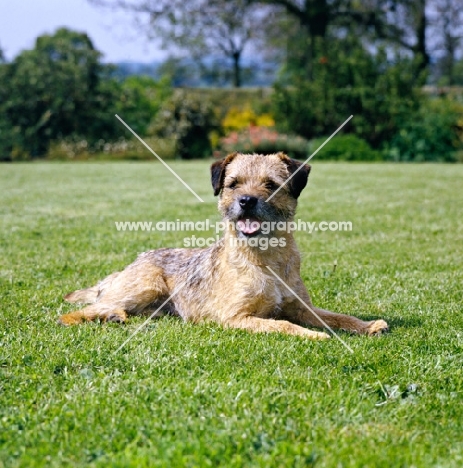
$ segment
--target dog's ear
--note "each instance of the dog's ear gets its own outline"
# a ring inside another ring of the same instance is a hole
[[[284,153],[278,153],[278,155],[287,166],[290,177],[290,181],[288,182],[288,186],[293,197],[297,199],[304,188],[307,184],[308,178],[311,168],[311,166],[290,158]]]
[[[238,153],[234,153],[230,154],[223,160],[215,162],[211,165],[211,180],[212,186],[214,190],[214,196],[218,196],[223,186],[226,170],[226,166],[235,158]]]

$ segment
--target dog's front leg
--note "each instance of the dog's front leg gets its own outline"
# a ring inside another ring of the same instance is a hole
[[[326,328],[326,325],[333,329],[337,329],[359,334],[376,335],[388,331],[388,324],[383,320],[364,321],[352,316],[331,312],[311,305],[310,310],[303,306],[297,312],[297,322],[303,324],[322,328]]]
[[[330,336],[323,332],[318,332],[310,330],[285,320],[280,320],[266,319],[249,315],[247,316],[240,316],[227,321],[224,325],[233,328],[238,328],[257,333],[264,333],[277,332],[299,336],[310,339],[317,340],[322,340],[330,338]]]
[[[388,331],[388,324],[383,320],[364,321],[353,316],[336,313],[315,307],[312,303],[304,285],[301,281],[295,290],[299,298],[295,297],[283,307],[283,316],[290,321],[303,325],[314,326],[320,328],[326,328],[326,325],[333,329],[337,329],[360,334],[375,335],[383,333]]]

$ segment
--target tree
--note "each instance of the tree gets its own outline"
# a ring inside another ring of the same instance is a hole
[[[326,53],[332,40],[344,38],[348,35],[355,35],[361,37],[364,45],[368,43],[373,49],[383,45],[413,54],[417,64],[416,78],[429,67],[430,59],[428,43],[429,26],[428,5],[431,0],[359,0],[354,2],[350,0],[249,0],[253,4],[272,6],[276,11],[285,12],[288,17],[297,22],[298,35],[295,39],[294,23],[286,24],[279,36],[286,36],[291,38],[291,54],[295,46],[305,54],[302,59],[307,65],[309,79],[314,79],[313,72],[317,60]]]
[[[247,0],[142,0],[89,0],[90,3],[101,6],[124,9],[137,15],[138,24],[145,30],[148,36],[153,39],[162,39],[163,48],[186,52],[192,55],[195,60],[202,60],[208,56],[212,59],[216,54],[231,60],[233,69],[232,80],[234,86],[238,87],[242,85],[241,66],[242,56],[246,49],[250,49],[251,43],[257,41],[260,35],[262,21],[265,14],[265,9],[256,7]]]
[[[9,130],[8,137],[10,152],[19,157],[38,157],[45,153],[51,140],[72,136],[78,136],[89,141],[113,137],[116,130],[112,109],[119,92],[117,83],[108,79],[111,70],[100,62],[101,55],[94,47],[87,35],[62,28],[52,35],[44,35],[37,38],[35,48],[21,53],[10,64],[2,65],[2,98],[0,102],[0,113]]]
[[[428,8],[429,0],[391,0],[387,16],[387,25],[394,25],[393,34],[387,33],[383,34],[384,38],[388,39],[390,43],[399,46],[401,49],[412,53],[417,62],[417,73],[419,74],[428,69],[430,62],[430,57],[428,43],[429,21]]]
[[[461,54],[461,46],[463,42],[463,12],[460,0],[434,0],[431,5],[432,11],[431,30],[437,38],[434,44],[434,49],[439,56],[439,63],[443,80],[445,84],[454,85],[459,83],[456,71],[456,67],[459,51]]]
[[[416,58],[420,58],[419,71],[428,70],[432,57],[434,62],[438,61],[446,84],[455,84],[454,69],[463,36],[463,13],[461,0],[394,0],[389,16],[389,24],[395,24],[400,33],[394,41],[403,48],[412,52]]]
[[[2,49],[0,47],[0,83],[3,83],[0,87],[0,161],[10,161],[11,157],[10,153],[11,149],[11,142],[12,128],[3,111],[3,104],[9,99],[7,86],[8,72],[8,66],[5,60]]]
[[[231,60],[233,72],[233,86],[240,87],[242,83],[241,59],[244,51],[252,39],[257,39],[257,33],[259,29],[255,25],[260,23],[262,16],[262,11],[249,5],[246,0],[202,0],[196,1],[184,2],[185,7],[176,11],[173,16],[174,35],[169,36],[180,47],[191,52],[198,59],[206,54],[219,54]]]
[[[282,37],[288,37],[287,48],[290,56],[299,53],[298,62],[305,63],[308,79],[314,79],[315,62],[322,56],[326,55],[331,41],[345,36],[355,30],[355,34],[366,33],[375,33],[375,37],[383,37],[390,28],[386,28],[387,22],[387,9],[384,1],[376,0],[353,2],[349,0],[248,0],[254,5],[265,5],[272,8],[274,14],[269,16],[277,19],[277,23],[283,27],[279,32],[280,42]],[[281,12],[285,12],[290,21],[281,18]]]

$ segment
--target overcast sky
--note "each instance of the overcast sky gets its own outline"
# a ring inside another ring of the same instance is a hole
[[[11,61],[21,50],[33,48],[36,37],[41,34],[54,32],[57,28],[65,26],[75,30],[87,33],[93,42],[95,47],[104,54],[103,61],[108,62],[133,61],[140,62],[149,62],[165,57],[165,52],[155,45],[144,40],[143,35],[135,30],[128,14],[114,13],[92,7],[84,0],[0,0],[0,46],[3,50],[7,59]]]

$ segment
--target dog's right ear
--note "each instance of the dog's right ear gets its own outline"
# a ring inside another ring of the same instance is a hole
[[[238,153],[234,153],[230,154],[223,160],[215,162],[211,165],[211,180],[212,186],[214,190],[214,196],[218,196],[223,186],[226,170],[226,166],[235,158]]]

